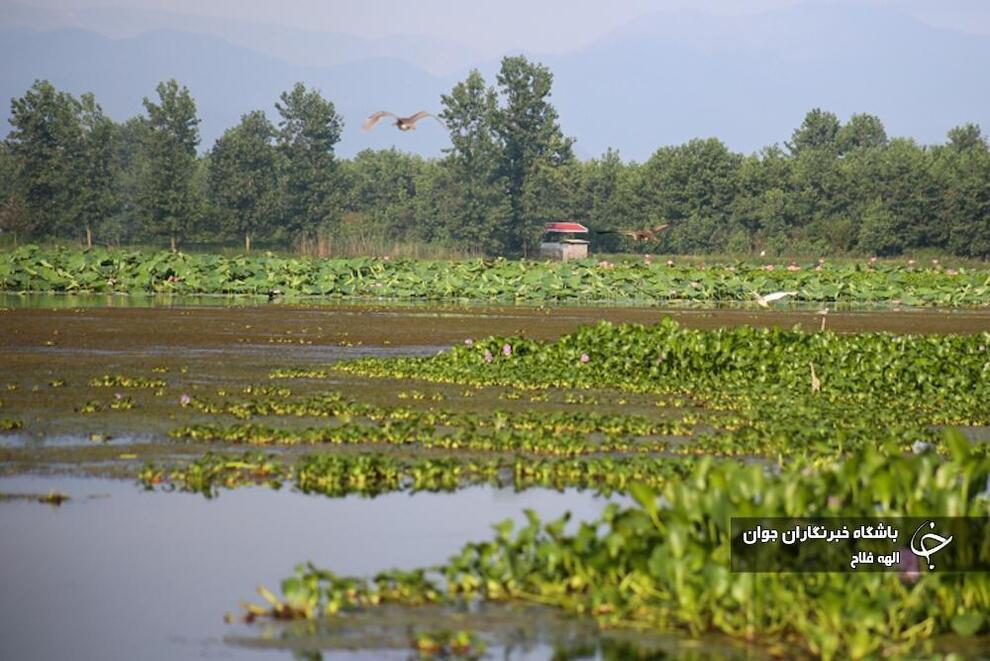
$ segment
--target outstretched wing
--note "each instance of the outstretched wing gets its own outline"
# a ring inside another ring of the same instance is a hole
[[[653,233],[657,233],[661,232],[669,227],[669,223],[666,223],[655,227],[650,230]]]
[[[408,124],[413,124],[422,119],[426,117],[432,117],[442,125],[446,126],[446,124],[438,117],[426,111],[420,111],[407,118],[402,118],[403,123]]]
[[[636,231],[632,230],[596,230],[596,234],[617,234],[627,236],[636,240],[638,236]]]
[[[386,111],[378,111],[367,118],[362,126],[362,130],[366,131],[370,129],[385,116],[398,117],[394,114]]]
[[[793,291],[781,291],[768,294],[762,297],[764,301],[768,302],[772,302],[786,297],[795,295],[799,292]]]

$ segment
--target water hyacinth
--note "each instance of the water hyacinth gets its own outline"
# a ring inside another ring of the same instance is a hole
[[[510,357],[512,354],[512,347],[509,343],[505,343],[502,348],[502,352],[506,357]]]
[[[181,406],[186,407],[191,403],[191,397],[187,394],[183,393],[180,397],[179,401]]]
[[[493,357],[492,353],[488,350],[485,350],[484,355],[484,360],[486,363],[490,363],[493,361]]]
[[[474,344],[473,339],[469,338],[468,338],[464,340],[465,347],[466,346],[471,348]]]
[[[584,364],[588,363],[590,359],[589,355],[586,353],[582,353],[580,357],[580,361],[583,365]]]

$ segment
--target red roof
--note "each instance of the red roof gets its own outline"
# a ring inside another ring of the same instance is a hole
[[[546,232],[560,232],[583,233],[588,233],[589,229],[577,222],[554,222],[546,224],[545,229]]]

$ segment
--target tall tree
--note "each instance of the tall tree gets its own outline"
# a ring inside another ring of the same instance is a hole
[[[186,86],[180,87],[174,79],[157,85],[159,102],[155,103],[146,97],[143,102],[148,115],[147,120],[146,146],[148,165],[142,184],[142,206],[150,231],[155,234],[169,235],[172,251],[176,250],[179,238],[194,228],[200,209],[196,184],[197,168],[196,149],[200,141],[195,103]]]
[[[116,126],[115,161],[117,165],[114,190],[114,196],[116,200],[116,213],[103,228],[109,242],[121,243],[134,240],[141,235],[147,223],[142,220],[142,188],[149,169],[149,162],[147,150],[148,138],[148,123],[143,116],[135,116]]]
[[[87,247],[92,247],[94,228],[104,229],[108,226],[116,210],[117,200],[115,181],[118,174],[116,145],[117,137],[117,128],[113,121],[106,116],[92,94],[83,94],[80,101],[82,135],[81,158],[77,164],[77,174],[80,185],[78,204],[80,222],[85,231]]]
[[[23,233],[31,227],[27,224],[27,216],[20,198],[16,179],[17,175],[17,165],[9,144],[5,142],[0,142],[0,234],[5,236],[8,232],[12,237],[16,247],[18,234]]]
[[[536,176],[544,180],[552,175],[553,169],[571,161],[573,139],[564,137],[558,122],[558,114],[549,101],[553,77],[548,67],[530,62],[523,56],[503,58],[497,82],[505,103],[495,114],[494,129],[503,146],[501,170],[507,181],[511,207],[511,219],[509,248],[527,253],[542,231],[541,223],[546,220],[549,209],[541,208],[541,200],[534,188]]]
[[[835,114],[818,108],[814,108],[806,114],[801,126],[793,132],[790,142],[786,143],[789,150],[795,157],[805,150],[814,149],[835,150],[837,146],[837,140],[841,125]]]
[[[507,251],[513,242],[511,230],[512,218],[508,181],[503,168],[504,148],[494,126],[499,117],[495,90],[487,86],[478,70],[472,70],[465,81],[456,84],[450,94],[442,96],[444,108],[440,115],[448,127],[452,145],[443,164],[447,191],[456,188],[454,203],[448,206],[449,213],[447,234],[456,242],[476,245],[487,253],[499,253]]]
[[[82,130],[79,118],[80,109],[78,100],[66,93],[58,91],[50,82],[37,80],[23,97],[12,99],[10,121],[12,129],[7,138],[7,143],[16,165],[15,173],[19,198],[22,202],[27,217],[21,227],[31,233],[54,235],[67,235],[73,233],[81,184],[76,177],[76,166],[81,158]]]
[[[308,90],[300,81],[289,91],[283,93],[276,107],[280,115],[278,138],[279,149],[285,160],[285,197],[286,227],[293,231],[308,231],[323,227],[331,227],[339,217],[343,195],[337,174],[333,148],[339,142],[343,124],[332,102],[323,98],[318,90]]]
[[[226,131],[216,142],[209,156],[207,173],[209,197],[220,218],[221,228],[227,233],[244,237],[245,251],[250,252],[252,237],[273,230],[278,213],[279,200],[278,169],[278,154],[274,144],[275,128],[261,110],[242,115],[240,124]]]

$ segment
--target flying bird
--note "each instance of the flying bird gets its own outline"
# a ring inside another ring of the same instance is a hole
[[[781,291],[768,294],[764,296],[754,292],[757,304],[764,308],[770,308],[769,304],[773,302],[789,296],[797,295],[798,291]]]
[[[595,232],[598,234],[619,234],[630,237],[635,241],[644,241],[656,239],[659,233],[669,227],[669,223],[646,229],[620,230],[599,230]]]
[[[404,131],[415,130],[415,123],[426,117],[431,117],[437,120],[441,124],[445,126],[444,122],[434,115],[425,111],[420,111],[409,117],[400,117],[391,112],[383,111],[379,111],[368,117],[362,125],[362,129],[366,131],[369,130],[383,118],[387,116],[395,118],[394,124],[399,130]]]

